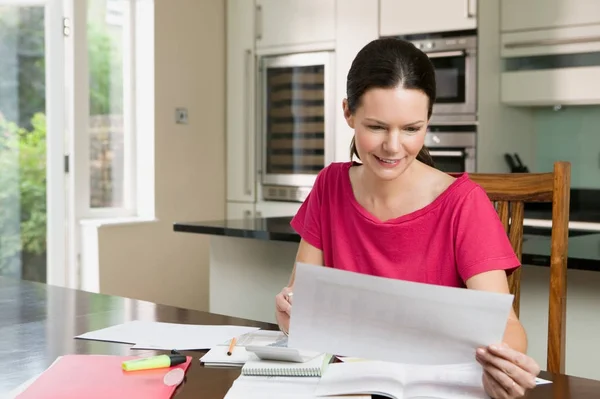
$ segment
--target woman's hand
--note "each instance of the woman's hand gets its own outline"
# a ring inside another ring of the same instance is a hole
[[[279,294],[276,295],[276,319],[280,329],[287,335],[289,331],[289,325],[292,306],[291,305],[292,291],[292,287],[284,287]]]
[[[535,379],[540,371],[538,364],[530,357],[520,352],[510,348],[508,345],[504,343],[500,345],[492,345],[485,348],[478,348],[476,354],[476,359],[482,366],[484,370],[483,377],[483,385],[488,395],[495,399],[511,399],[523,397],[528,390],[533,389],[536,385]]]

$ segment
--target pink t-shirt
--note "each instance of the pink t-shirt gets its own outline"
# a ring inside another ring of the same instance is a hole
[[[409,214],[383,222],[379,221],[357,202],[354,196],[349,175],[350,162],[331,164],[320,172],[312,190],[290,223],[303,239],[323,252],[325,266],[378,276],[453,287],[464,287],[467,280],[474,275],[491,270],[506,270],[509,274],[520,265],[495,209],[482,188],[471,180],[466,173],[461,174],[449,187],[430,204]]]

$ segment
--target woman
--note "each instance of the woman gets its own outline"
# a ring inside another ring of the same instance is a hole
[[[290,224],[302,236],[295,261],[391,278],[471,289],[508,293],[507,275],[520,266],[495,210],[483,190],[464,174],[454,177],[435,169],[424,142],[436,94],[434,68],[426,55],[409,43],[398,39],[379,39],[368,44],[356,55],[347,78],[347,98],[343,102],[343,112],[348,125],[355,130],[350,153],[362,162],[333,163],[321,171],[310,194]],[[527,347],[526,332],[512,310],[504,334],[504,343],[476,350],[476,359],[483,367],[483,384],[489,395],[495,398],[518,398],[535,386],[535,377],[539,372],[539,367],[534,360],[524,354]],[[294,271],[289,284],[276,296],[276,316],[281,329],[287,332],[291,311],[290,293],[294,282]]]

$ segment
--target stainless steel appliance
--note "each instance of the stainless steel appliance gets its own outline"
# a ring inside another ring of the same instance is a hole
[[[259,93],[260,97],[257,120],[261,151],[259,177],[263,200],[303,201],[310,191],[319,172],[334,159],[334,113],[334,102],[333,53],[325,51],[277,56],[263,56],[259,62]]]
[[[434,105],[431,123],[456,123],[475,122],[477,118],[477,40],[476,31],[462,31],[458,32],[437,33],[422,35],[410,35],[402,38],[410,41],[427,54],[435,67],[437,99]]]
[[[453,125],[449,126],[429,126],[425,139],[425,145],[427,146],[437,168],[448,173],[459,173],[463,172],[474,173],[476,170],[476,143],[477,133],[474,125]]]

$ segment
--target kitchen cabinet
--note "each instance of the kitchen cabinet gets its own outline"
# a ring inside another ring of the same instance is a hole
[[[561,68],[504,72],[501,77],[501,99],[504,104],[516,106],[543,106],[566,105],[585,105],[600,104],[600,66]]]
[[[504,69],[501,75],[501,99],[504,104],[520,106],[585,105],[600,104],[600,22],[600,1],[588,0],[501,0],[501,55],[504,60]]]
[[[285,47],[306,44],[335,41],[335,24],[336,0],[256,0],[256,48]]]
[[[254,5],[252,1],[244,0],[227,0],[227,28],[226,97],[227,187],[227,201],[254,202],[256,197],[255,116],[255,87],[256,61],[254,47],[255,21],[253,17],[254,13]]]
[[[263,202],[258,202],[256,205],[256,211],[257,217],[275,217],[294,216],[297,212],[301,205],[301,202],[290,202],[268,201]]]
[[[230,220],[235,219],[252,219],[256,217],[255,212],[255,203],[242,203],[228,202],[226,209],[226,219]]]
[[[379,0],[379,7],[380,23],[379,30],[380,36],[390,36],[420,33],[439,32],[476,29],[477,25],[477,0]]]
[[[295,215],[302,204],[297,202],[262,201],[264,202],[250,203],[228,202],[226,210],[227,211],[226,218],[229,219],[245,219],[250,220],[255,218],[282,217],[291,217]]]
[[[597,24],[600,23],[600,1],[595,0],[501,0],[501,32],[557,28],[581,25]]]

